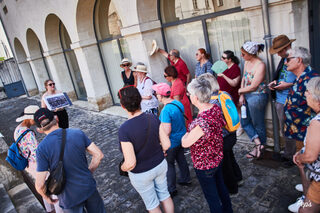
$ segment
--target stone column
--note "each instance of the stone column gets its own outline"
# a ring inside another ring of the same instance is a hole
[[[28,56],[27,61],[29,61],[31,68],[33,71],[35,78],[36,81],[38,86],[39,92],[45,92],[45,88],[44,84],[45,80],[49,79],[46,68],[45,69],[44,63],[42,57],[35,57],[33,58],[29,57]]]
[[[21,75],[24,81],[25,85],[27,91],[30,96],[33,96],[39,93],[36,82],[34,77],[29,63],[27,62],[29,61],[23,61],[21,62],[17,62],[18,64],[19,69],[21,73]]]
[[[76,56],[87,93],[87,97],[90,109],[97,111],[100,111],[112,105],[112,99],[104,72],[96,41],[94,38],[89,40],[83,40],[71,44],[71,48],[73,49]]]
[[[50,50],[42,54],[46,57],[54,82],[55,81],[57,89],[63,92],[66,92],[68,95],[72,100],[76,100],[77,98],[72,82],[63,53],[61,48],[58,49]]]

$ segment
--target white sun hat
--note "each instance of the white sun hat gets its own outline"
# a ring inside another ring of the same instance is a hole
[[[40,109],[39,106],[35,105],[30,105],[26,107],[25,107],[23,112],[16,120],[16,122],[20,122],[27,119],[34,119],[34,115],[36,111]]]

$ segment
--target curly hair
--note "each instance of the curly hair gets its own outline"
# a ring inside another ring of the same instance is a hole
[[[136,88],[132,85],[124,87],[118,91],[118,96],[120,100],[120,104],[127,110],[132,113],[136,112],[136,111],[141,109],[140,104],[142,100],[141,96],[137,88]]]

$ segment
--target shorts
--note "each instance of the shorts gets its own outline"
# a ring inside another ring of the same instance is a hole
[[[151,210],[154,209],[160,205],[160,201],[163,201],[170,197],[168,190],[167,181],[167,172],[168,168],[167,161],[164,159],[161,163],[152,169],[148,171],[140,173],[135,173],[129,172],[129,178],[132,185],[140,195],[143,200],[147,210]]]
[[[313,203],[320,204],[320,182],[319,182],[312,180],[308,189],[307,194],[308,195],[306,195],[308,199],[312,201]]]

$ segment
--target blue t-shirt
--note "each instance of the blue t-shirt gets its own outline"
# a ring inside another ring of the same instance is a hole
[[[278,82],[283,81],[289,83],[293,83],[295,81],[296,77],[293,73],[287,70],[287,66],[284,64],[282,69],[279,75],[279,77]],[[285,104],[290,88],[289,88],[285,90],[276,90],[276,102],[283,104]]]
[[[63,192],[58,196],[60,205],[64,208],[71,208],[81,203],[89,198],[96,190],[96,183],[88,167],[86,155],[86,149],[91,143],[87,136],[79,129],[66,129],[66,139],[63,162],[66,178],[66,183]],[[48,134],[41,142],[38,147],[36,152],[37,164],[37,171],[40,172],[53,170],[57,165],[59,158],[62,140],[62,129],[58,129]]]
[[[184,117],[180,110],[176,107],[178,106],[184,113],[184,107],[182,103],[176,100],[175,100],[171,102],[172,104],[169,103],[165,105],[161,112],[159,119],[160,119],[161,123],[171,123],[171,131],[169,139],[170,137],[171,144],[170,148],[178,147],[181,143],[181,139],[186,132],[185,121]]]
[[[160,144],[159,133],[159,127],[160,123],[158,118],[155,115],[147,113],[143,113],[140,115],[135,117],[128,120],[120,126],[118,134],[119,140],[121,142],[129,142],[133,145],[136,157],[136,167],[130,172],[136,173],[140,173],[145,172],[155,167],[161,163],[164,159],[164,155]],[[148,132],[148,123],[150,124],[149,129],[149,135]],[[148,139],[146,138],[148,133]],[[121,145],[120,148],[121,151]]]

